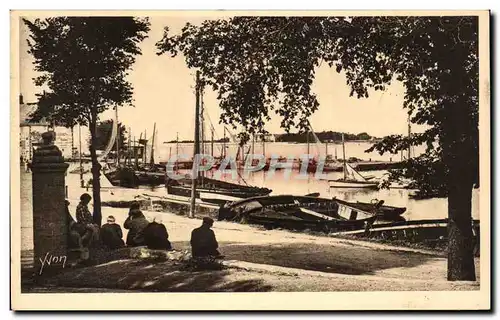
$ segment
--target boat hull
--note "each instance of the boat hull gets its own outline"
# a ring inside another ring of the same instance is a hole
[[[368,230],[362,231],[343,231],[338,233],[338,235],[363,238],[382,239],[385,241],[397,241],[398,244],[407,243],[418,244],[433,248],[439,247],[446,248],[448,244],[448,219],[428,219],[426,220],[417,220],[373,225]],[[480,247],[480,220],[473,220],[471,225],[474,245],[474,254],[479,257]]]
[[[204,201],[221,205],[229,201],[237,201],[243,199],[260,196],[265,196],[272,192],[272,190],[266,188],[250,187],[213,179],[205,178],[199,180],[196,190],[195,197]],[[185,178],[184,180],[171,182],[166,184],[167,193],[173,195],[187,197],[191,197],[192,190],[191,185],[191,180]]]
[[[331,188],[354,188],[373,189],[377,189],[378,187],[378,183],[374,182],[359,182],[351,181],[333,180],[329,180],[329,184]]]
[[[373,203],[355,202],[344,202],[354,208],[362,211],[369,212],[377,215],[380,219],[385,220],[401,220],[401,215],[406,211],[406,207],[396,207],[383,205],[379,206]],[[341,200],[336,200],[339,201]]]
[[[374,223],[378,217],[375,214],[355,208],[335,199],[329,199],[306,196],[280,195],[276,196],[258,197],[246,199],[230,204],[222,206],[219,210],[219,220],[226,220],[240,222],[259,224],[273,228],[277,227],[297,229],[311,229],[323,231],[355,230],[363,228]]]

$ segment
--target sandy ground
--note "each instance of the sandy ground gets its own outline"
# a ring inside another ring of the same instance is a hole
[[[446,260],[442,254],[359,241],[347,240],[296,233],[283,230],[262,230],[256,227],[228,222],[216,222],[213,228],[230,269],[216,272],[180,272],[168,262],[154,264],[149,262],[128,260],[105,264],[97,267],[76,270],[63,274],[55,284],[72,287],[89,286],[127,290],[169,291],[316,291],[415,290],[479,290],[479,281],[468,283],[446,281]],[[144,211],[148,220],[157,217],[166,225],[173,245],[176,250],[189,250],[189,242],[191,230],[200,225],[201,221],[172,214]],[[128,213],[127,209],[111,208],[103,208],[103,215],[114,215],[121,226]],[[479,260],[477,260],[477,270],[479,270]]]
[[[258,227],[227,222],[216,221],[213,228],[223,253],[226,257],[228,269],[220,271],[202,272],[179,271],[171,262],[153,263],[145,261],[121,260],[93,267],[73,270],[65,272],[55,279],[53,285],[71,288],[85,288],[90,287],[129,290],[166,291],[343,291],[418,290],[479,290],[479,278],[474,282],[446,282],[446,258],[442,253],[390,246],[382,244],[297,233],[284,230],[265,230]],[[144,211],[149,220],[161,220],[167,227],[174,250],[188,250],[191,231],[202,223],[199,219],[191,219],[171,213]],[[30,214],[22,212],[22,262],[29,262],[32,255],[32,224]],[[128,209],[102,207],[103,221],[107,215],[113,215],[122,227],[128,213]],[[77,200],[71,200],[70,211],[74,217]],[[75,188],[70,194],[78,194],[82,191]],[[103,200],[112,196],[103,191]],[[479,259],[476,259],[476,269],[479,273]],[[124,229],[124,239],[128,232]]]

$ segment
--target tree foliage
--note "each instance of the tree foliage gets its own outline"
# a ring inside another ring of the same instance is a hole
[[[403,107],[407,109],[412,123],[429,126],[425,132],[406,137],[394,135],[385,138],[366,151],[389,152],[395,154],[412,146],[426,144],[428,152],[411,163],[428,164],[431,158],[442,163],[441,150],[444,140],[447,146],[461,140],[469,142],[470,160],[468,164],[474,173],[472,179],[477,180],[478,138],[478,76],[477,17],[355,17],[348,19],[341,17],[235,17],[228,20],[205,21],[199,27],[187,23],[179,35],[170,35],[167,26],[162,40],[157,43],[158,54],[170,53],[173,57],[182,51],[189,67],[201,69],[203,81],[217,92],[222,110],[221,123],[240,125],[250,134],[258,130],[263,131],[263,123],[270,119],[269,111],[273,110],[283,119],[281,124],[287,131],[294,126],[306,130],[307,119],[319,106],[315,94],[310,90],[316,68],[323,62],[346,75],[346,82],[351,88],[351,96],[368,99],[370,92],[384,90],[394,81],[401,81],[406,89]],[[464,112],[455,112],[451,105],[461,105]],[[410,171],[400,171],[404,175]]]
[[[291,127],[307,128],[307,119],[320,105],[311,89],[315,71],[321,63],[326,63],[338,72],[344,72],[352,97],[367,98],[371,92],[386,89],[394,81],[401,81],[405,90],[403,107],[407,110],[412,123],[429,126],[426,132],[409,137],[391,136],[374,145],[373,150],[396,153],[410,145],[426,144],[428,152],[411,162],[421,169],[429,165],[436,169],[449,197],[448,205],[450,242],[448,279],[475,280],[472,255],[471,210],[470,203],[472,186],[478,175],[478,16],[416,16],[368,17],[236,17],[203,22],[199,27],[187,23],[179,35],[170,35],[167,27],[162,39],[157,43],[158,54],[184,54],[188,67],[201,70],[203,81],[217,92],[222,110],[221,122],[234,125],[239,123],[249,134],[262,129],[264,122],[270,119],[269,111],[273,110],[282,117],[282,127],[288,131]],[[416,177],[423,172],[419,169],[411,173]]]
[[[141,53],[139,43],[146,38],[150,26],[148,19],[141,19],[130,17],[74,17],[62,16],[33,20],[23,19],[30,32],[28,42],[29,52],[34,58],[35,71],[40,74],[34,80],[35,85],[46,88],[38,98],[38,109],[31,115],[33,120],[45,118],[53,123],[70,127],[79,124],[89,127],[91,138],[90,150],[92,161],[94,213],[94,221],[100,225],[102,220],[100,202],[100,165],[97,159],[96,148],[98,144],[96,131],[100,113],[110,108],[132,104],[133,87],[127,80],[128,72],[135,61],[135,57]]]
[[[109,119],[104,121],[98,122],[96,129],[96,142],[95,144],[96,150],[104,150],[108,144],[111,137],[112,132],[114,124],[114,121]],[[118,125],[119,130],[119,134],[117,134],[117,138],[113,146],[113,150],[116,150],[116,145],[119,140],[119,149],[123,151],[126,147],[127,139],[126,134],[127,132],[125,126],[119,122]]]
[[[140,50],[138,44],[145,38],[149,28],[149,22],[128,17],[53,17],[53,18],[31,20],[23,19],[31,32],[28,40],[29,52],[35,59],[35,70],[41,74],[34,79],[35,85],[49,89],[39,95],[38,108],[31,117],[35,119],[44,117],[69,127],[75,124],[87,126],[93,121],[92,114],[98,115],[112,106],[132,104],[132,85],[125,79]]]

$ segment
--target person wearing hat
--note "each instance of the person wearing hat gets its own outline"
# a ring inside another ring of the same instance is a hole
[[[222,257],[218,250],[218,244],[214,233],[211,227],[213,226],[214,220],[208,217],[204,217],[202,224],[199,228],[197,228],[192,231],[191,238],[192,256],[196,258],[197,257]]]
[[[125,244],[122,238],[123,236],[122,229],[117,223],[116,225],[114,216],[107,216],[107,223],[102,226],[100,234],[102,244],[106,247],[112,250],[122,248]]]

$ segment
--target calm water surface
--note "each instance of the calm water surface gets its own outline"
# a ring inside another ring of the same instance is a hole
[[[351,189],[337,189],[329,187],[328,181],[315,179],[314,174],[310,174],[304,178],[296,171],[277,170],[274,174],[264,171],[233,176],[229,174],[221,177],[222,180],[263,187],[267,187],[273,190],[272,195],[283,194],[303,195],[319,191],[321,197],[329,198],[336,197],[343,200],[355,202],[355,201],[368,202],[374,199],[384,200],[387,205],[406,207],[407,209],[403,217],[410,220],[447,218],[447,198],[437,198],[422,200],[409,199],[407,190],[373,190]],[[22,211],[26,213],[31,211],[31,174],[27,174],[21,169],[21,187]],[[354,156],[360,158],[368,159],[364,151],[370,143],[353,143],[346,147],[346,153],[351,152],[348,156]],[[472,200],[472,215],[474,219],[479,219],[479,190],[474,190]],[[295,151],[301,155],[303,145],[295,144],[270,143],[266,145],[275,146],[279,152],[277,145],[285,145],[285,150],[289,150],[291,155]],[[142,187],[147,193],[161,196],[165,195],[164,186],[153,188]],[[113,187],[106,181],[102,181],[102,187],[111,187],[118,200],[121,194],[132,191]],[[79,175],[67,173],[66,185],[79,185]],[[386,171],[368,171],[361,174],[381,177]],[[343,175],[339,172],[327,173],[327,179],[336,179]],[[389,160],[383,157],[376,158],[374,154],[371,160]],[[213,177],[213,172],[208,172],[207,177]],[[266,154],[270,155],[273,149],[267,153],[268,148],[266,146]],[[91,178],[87,173],[85,179]],[[303,179],[296,179],[299,175]],[[329,146],[329,152],[333,149]],[[281,151],[280,155],[286,154]],[[357,154],[352,151],[357,150]]]
[[[255,154],[262,154],[265,152],[266,157],[270,157],[273,155],[298,158],[301,154],[306,154],[308,150],[307,144],[299,143],[266,142],[264,146],[261,142],[256,142],[253,149]],[[381,155],[376,152],[366,153],[365,151],[373,145],[369,142],[345,142],[345,148],[346,158],[355,157],[365,160],[382,161],[397,161],[401,160],[401,155],[387,154]],[[178,150],[179,154],[186,155],[191,158],[193,154],[193,143],[179,143],[178,148],[176,143],[166,143],[158,146],[158,152],[155,151],[157,157],[156,161],[167,161],[172,156],[176,155]],[[318,155],[323,156],[326,154],[342,159],[342,145],[339,143],[320,144],[312,142],[309,146],[309,153],[316,156]],[[227,150],[226,154],[235,156],[238,149],[238,145],[234,143],[228,143],[225,145]],[[223,143],[214,143],[214,156],[220,156],[223,148]],[[416,147],[411,154],[418,155],[424,151],[424,147]],[[210,143],[206,143],[204,154],[211,154],[212,150]],[[251,143],[245,146],[245,153],[252,150]]]

